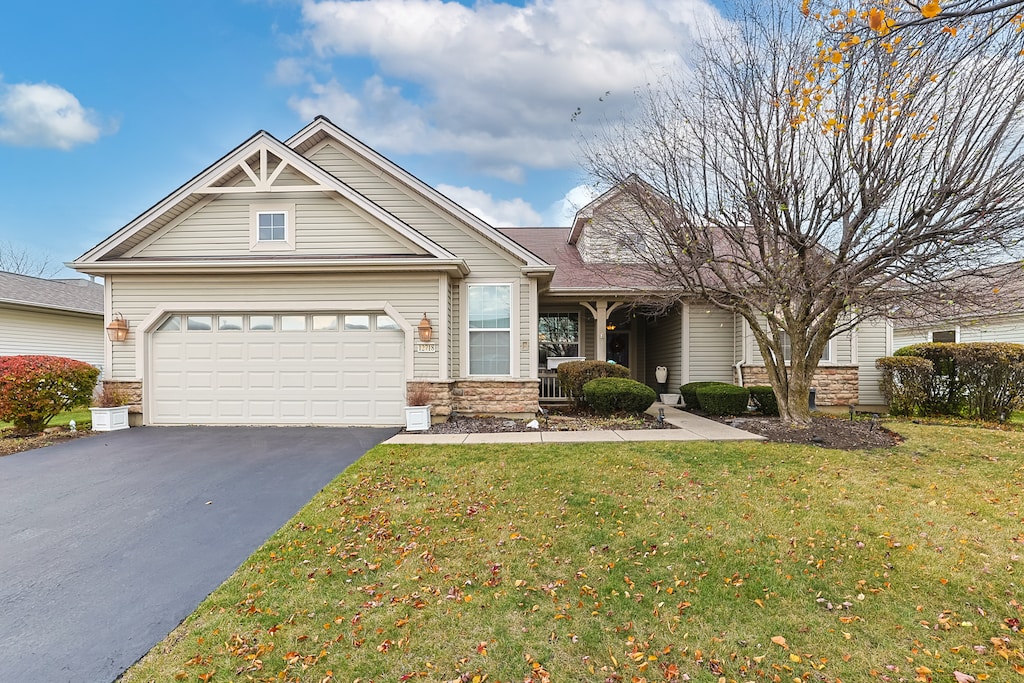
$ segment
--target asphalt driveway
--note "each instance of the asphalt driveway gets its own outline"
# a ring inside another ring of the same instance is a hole
[[[318,491],[367,450],[396,432],[392,429],[352,428],[133,428],[0,458],[0,681],[111,682],[168,633]]]

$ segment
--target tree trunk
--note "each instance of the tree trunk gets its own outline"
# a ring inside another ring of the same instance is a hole
[[[794,426],[807,427],[811,422],[811,415],[809,405],[809,393],[813,372],[807,373],[805,365],[801,363],[798,367],[792,367],[788,369],[789,377],[787,394],[784,400],[779,396],[779,410],[781,419]]]

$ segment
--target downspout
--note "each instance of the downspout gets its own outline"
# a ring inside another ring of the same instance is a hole
[[[738,382],[738,386],[743,387],[744,383],[742,368],[746,354],[747,341],[745,331],[745,329],[741,339],[741,358],[738,362],[734,364],[735,375]],[[736,349],[736,335],[735,312],[734,314],[734,341],[733,348]],[[740,322],[741,326],[744,325],[742,319]]]

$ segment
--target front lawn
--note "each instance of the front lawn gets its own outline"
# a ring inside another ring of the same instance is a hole
[[[323,491],[127,675],[126,681],[563,681],[1018,681],[1024,671],[1021,574],[1024,570],[1024,433],[900,424],[907,441],[894,449],[865,452],[767,444],[666,443],[523,446],[378,446]]]

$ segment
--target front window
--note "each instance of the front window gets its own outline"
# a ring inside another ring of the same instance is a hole
[[[511,374],[511,285],[470,285],[468,289],[469,351],[469,375],[507,376]]]
[[[956,329],[952,330],[936,331],[932,332],[932,342],[952,343],[956,343]]]
[[[792,351],[791,350],[791,341],[788,333],[780,330],[780,339],[782,347],[784,361],[787,363],[791,362]],[[830,339],[824,349],[819,362],[827,363],[831,362],[831,352],[832,342]]]
[[[579,315],[574,313],[541,313],[539,320],[539,361],[542,366],[546,365],[548,357],[579,357]]]

